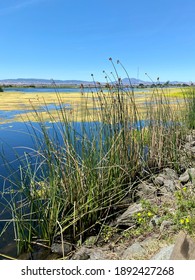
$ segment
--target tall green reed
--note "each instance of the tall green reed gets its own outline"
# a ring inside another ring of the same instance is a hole
[[[184,94],[185,101],[187,109],[186,120],[187,124],[189,129],[195,129],[195,88],[193,87],[191,87],[191,88],[185,91]]]
[[[93,111],[88,105],[88,97],[82,111],[81,118],[78,123],[77,113],[70,115],[57,92],[60,106],[57,111],[59,122],[57,122],[49,110],[45,107],[50,119],[52,130],[48,130],[41,113],[34,108],[34,113],[37,121],[40,125],[40,130],[33,129],[33,139],[35,139],[35,147],[30,156],[26,154],[20,166],[20,179],[9,201],[16,239],[19,245],[19,250],[32,248],[33,241],[40,240],[50,246],[54,240],[60,236],[76,244],[78,240],[82,241],[94,231],[98,231],[103,223],[115,216],[114,206],[126,196],[132,194],[135,183],[152,171],[167,166],[178,167],[180,145],[184,132],[178,111],[174,110],[162,90],[154,90],[150,100],[146,102],[144,111],[139,109],[129,76],[130,89],[124,85],[114,62],[110,59],[114,72],[114,82],[105,71],[106,86],[94,81],[95,90],[92,97]],[[128,72],[118,60],[118,64],[128,76]],[[87,92],[82,88],[81,95],[87,96]],[[30,160],[33,154],[34,161]]]
[[[173,167],[179,170],[179,165],[181,153],[180,152],[184,138],[185,132],[185,126],[183,120],[182,114],[183,110],[175,98],[175,102],[174,107],[171,103],[170,100],[165,93],[164,89],[160,89],[156,88],[147,104],[147,109],[146,118],[148,121],[148,126],[146,129],[145,137],[147,137],[147,144],[149,148],[148,161],[149,166],[160,169],[166,166]]]

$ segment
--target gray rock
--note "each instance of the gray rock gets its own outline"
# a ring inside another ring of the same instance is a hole
[[[190,147],[195,147],[195,141],[191,141],[190,143]]]
[[[178,180],[171,180],[165,179],[164,181],[164,185],[159,187],[158,192],[159,195],[162,195],[174,193],[177,189],[179,187],[177,186],[181,184],[180,183]]]
[[[160,228],[160,232],[163,233],[166,229],[166,231],[170,229],[173,225],[173,222],[172,221],[164,220],[161,225]]]
[[[163,174],[164,174],[169,178],[167,179],[174,180],[172,179],[177,180],[178,179],[178,175],[177,175],[176,171],[170,168],[167,168],[163,169]]]
[[[195,168],[190,168],[187,170],[190,176],[191,181],[192,180],[195,179]]]
[[[91,247],[92,246],[96,243],[97,239],[97,236],[91,236],[89,237],[85,240],[84,245],[88,246],[86,247]]]
[[[172,245],[170,245],[163,248],[156,254],[150,259],[152,260],[169,260],[173,250],[174,246],[174,244]]]
[[[170,257],[171,260],[195,260],[195,240],[190,237],[183,232],[180,232],[175,243],[172,253]]]
[[[165,179],[163,175],[161,175],[157,176],[154,180],[154,183],[157,185],[163,186],[164,185],[164,181]]]
[[[174,192],[176,190],[176,186],[175,181],[168,179],[169,180],[165,179],[164,182],[164,186],[167,192]]]
[[[189,154],[194,154],[195,152],[195,141],[191,141],[193,142],[187,142],[184,147],[184,148],[187,153],[187,154],[191,155]]]
[[[154,183],[155,185],[163,187],[159,189],[160,194],[166,193],[169,192],[174,192],[176,190],[176,186],[178,182],[178,176],[176,172],[172,169],[168,168],[165,168],[162,173],[158,174],[156,178],[154,179]]]
[[[106,259],[106,255],[104,251],[101,249],[96,247],[92,249],[93,248],[87,248],[86,246],[82,246],[73,256],[72,259],[75,260],[102,260]]]
[[[122,255],[122,259],[130,259],[144,255],[146,252],[146,250],[141,246],[139,242],[136,242],[125,250]]]
[[[90,249],[84,246],[83,246],[73,255],[72,259],[75,260],[88,260],[90,257]]]
[[[150,236],[146,237],[146,239],[144,239],[144,240],[140,242],[141,246],[149,248],[153,246],[153,243],[154,245],[156,241],[157,242],[159,243],[159,234],[156,233],[155,235],[155,233]]]
[[[188,182],[190,178],[189,174],[185,172],[186,173],[184,173],[179,177],[179,181],[182,183],[187,183]]]
[[[142,211],[143,209],[141,204],[140,204],[135,203],[128,207],[128,208],[125,212],[116,219],[115,224],[118,225],[132,226],[134,223],[134,221],[133,216],[137,213]]]
[[[102,260],[107,259],[107,257],[104,251],[100,249],[94,248],[96,249],[91,250],[90,256],[90,260]]]
[[[72,244],[68,243],[69,242],[64,242],[62,247],[62,243],[54,243],[51,245],[51,249],[52,253],[56,253],[60,255],[64,255],[62,254],[66,255],[72,251]],[[64,254],[63,252],[64,249]]]
[[[157,193],[157,188],[153,184],[149,184],[146,182],[144,182],[140,184],[136,187],[136,197],[142,199],[152,198],[156,197]]]
[[[179,181],[182,183],[187,183],[190,179],[191,181],[195,180],[195,168],[189,168],[179,177]]]

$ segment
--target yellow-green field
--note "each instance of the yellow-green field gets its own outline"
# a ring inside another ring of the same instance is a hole
[[[63,92],[59,94],[48,92],[41,93],[41,92],[36,93],[30,92],[31,93],[17,92],[4,92],[0,93],[0,111],[13,111],[17,110],[22,111],[24,110],[28,112],[16,114],[14,118],[10,120],[1,119],[0,122],[2,123],[10,121],[25,121],[27,120],[36,121],[37,119],[35,112],[32,112],[32,109],[38,110],[44,107],[45,109],[40,113],[43,121],[51,120],[53,117],[53,121],[59,121],[59,110],[53,110],[46,109],[48,105],[54,105],[58,106],[62,104],[66,105],[69,108],[65,109],[66,115],[70,120],[74,118],[78,121],[82,119],[83,114],[92,116],[92,120],[96,120],[98,113],[98,108],[100,104],[98,104],[98,93],[87,93],[73,92],[71,93]],[[150,99],[153,94],[154,97],[158,90],[157,89],[153,89],[145,91],[139,92],[135,92],[135,98],[136,104],[140,110],[140,112],[144,111],[144,106]],[[169,99],[173,106],[179,101],[179,102],[183,101],[183,93],[185,89],[175,88],[171,89],[159,89],[159,93],[160,92]],[[104,95],[107,106],[111,103],[111,101],[116,93],[112,92],[112,99],[111,95],[105,92]]]

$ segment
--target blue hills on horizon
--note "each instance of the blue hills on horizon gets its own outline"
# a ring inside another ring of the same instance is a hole
[[[0,84],[23,85],[21,84],[28,85],[50,85],[54,84],[59,85],[77,85],[77,86],[82,84],[85,85],[93,85],[94,83],[93,81],[73,80],[60,80],[46,79],[26,78],[19,78],[17,79],[4,79],[0,80]],[[145,81],[138,79],[134,78],[130,78],[130,81],[129,80],[128,78],[124,78],[123,80],[122,78],[122,83],[126,85],[130,85],[130,82],[131,82],[132,85],[137,85],[141,84],[145,85],[149,85],[156,82],[149,81]],[[180,84],[184,82],[175,81],[171,81],[170,84]],[[158,83],[162,84],[165,82],[159,82],[158,80]],[[105,81],[104,83],[101,84],[105,84]],[[115,81],[112,82],[115,83]]]

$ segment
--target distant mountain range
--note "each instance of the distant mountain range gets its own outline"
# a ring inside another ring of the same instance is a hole
[[[88,84],[92,85],[94,83],[91,81],[73,80],[61,80],[43,79],[36,79],[32,78],[27,79],[23,78],[19,78],[17,79],[6,79],[0,80],[0,84],[2,84],[9,85],[7,84],[16,85],[50,85],[54,82],[57,85],[77,85],[84,84],[84,85]],[[131,78],[131,84],[133,85],[137,85],[141,84],[148,85],[152,84],[152,82],[140,80],[141,79]],[[123,84],[127,84],[129,85],[130,83],[128,78],[123,78],[125,79],[122,79]],[[174,81],[172,82],[168,82],[171,84],[180,84],[184,82]],[[165,82],[161,82],[159,83],[163,83]]]
[[[3,84],[26,84],[37,85],[35,84],[47,85],[52,84],[54,82],[56,84],[63,84],[80,85],[82,83],[86,83],[88,84],[92,82],[83,81],[79,80],[60,80],[44,79],[27,78],[29,79],[22,78],[19,78],[17,79],[8,79],[0,80],[0,83]]]
[[[156,83],[165,84],[165,83],[174,84],[181,84],[185,82],[177,81],[165,81],[167,82],[157,81],[156,82],[154,81],[155,82],[149,81],[145,81],[138,79],[134,78],[130,78],[131,84],[133,85],[137,85],[141,84],[148,85]],[[128,84],[130,83],[128,78],[124,78],[123,80],[122,78],[123,84]]]

